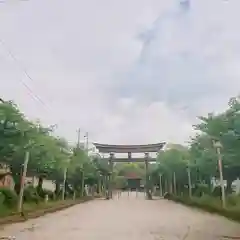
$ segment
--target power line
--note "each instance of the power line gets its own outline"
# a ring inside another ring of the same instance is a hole
[[[33,95],[33,99],[35,99],[40,102],[43,106],[48,108],[48,107],[45,103],[38,95],[34,93],[30,87],[21,79],[20,80],[24,87],[28,90],[31,95],[32,97]]]
[[[35,81],[30,75],[27,70],[16,57],[12,52],[6,45],[2,39],[0,37],[0,44],[1,44],[3,48],[8,54],[16,64],[19,68],[30,81],[35,82]],[[51,110],[51,108],[44,102],[40,96],[33,91],[25,81],[20,78],[20,81],[22,85],[26,88],[28,93],[31,97],[34,100],[39,102],[43,106],[47,109],[45,110]],[[87,147],[87,149],[89,144],[88,137],[88,133],[86,133]],[[59,119],[58,123],[64,123],[63,119]],[[80,128],[79,130],[79,141],[80,139]],[[0,99],[1,102],[5,101],[1,99]]]
[[[34,79],[32,78],[24,67],[15,56],[6,45],[3,41],[4,40],[0,39],[0,44],[2,45],[5,50],[18,66],[20,69],[24,74],[27,78],[33,82],[34,82]],[[41,103],[44,107],[48,108],[47,104],[42,100],[40,96],[35,93],[20,77],[20,81],[22,84],[28,91],[33,98],[35,100],[36,100]]]
[[[1,2],[0,0],[0,4],[9,4],[10,2],[6,0],[2,0]],[[17,2],[26,2],[30,0],[16,0],[18,1],[14,1]]]
[[[6,45],[2,39],[0,37],[0,43],[5,51],[6,51],[16,64],[19,68],[24,74],[27,78],[33,82],[35,82],[35,81],[30,75],[27,70],[20,62],[15,56],[12,52]],[[43,100],[42,99],[39,95],[34,92],[24,80],[20,79],[21,84],[27,89],[27,93],[30,95],[31,99],[32,99],[40,103],[44,108],[46,110],[49,112],[51,112],[52,111],[49,105]],[[61,119],[58,119],[57,123],[60,124],[60,123],[64,124],[66,123],[65,120]]]

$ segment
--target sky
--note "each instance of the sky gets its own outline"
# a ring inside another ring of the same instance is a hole
[[[144,144],[164,141],[168,142],[185,143],[193,133],[192,125],[198,121],[197,116],[205,115],[209,112],[219,112],[225,109],[229,98],[239,94],[240,84],[240,33],[238,28],[240,0],[191,0],[188,8],[181,7],[180,0],[120,0],[85,0],[0,0],[0,69],[1,97],[7,100],[14,100],[29,119],[40,119],[44,125],[57,124],[56,133],[72,142],[77,140],[77,129],[81,128],[82,139],[85,132],[89,132],[89,141],[113,144]]]

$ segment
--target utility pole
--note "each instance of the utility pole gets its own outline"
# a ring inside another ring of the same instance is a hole
[[[177,195],[177,191],[176,178],[176,174],[174,170],[173,175],[173,184],[174,190],[174,194]]]
[[[30,151],[29,153],[29,148],[34,142],[30,140],[26,146],[25,147],[26,150],[25,155],[23,166],[23,171],[21,171],[20,182],[20,189],[18,201],[18,211],[21,212],[22,212],[23,203],[23,199],[25,183],[25,179],[27,174],[27,170],[29,159]],[[25,136],[27,129],[22,130],[22,135]]]
[[[87,156],[88,156],[89,142],[89,138],[88,133],[87,131],[84,137],[86,138],[86,146]]]
[[[77,144],[77,149],[81,148],[80,147],[80,137],[81,131],[79,127],[78,131]]]
[[[223,176],[222,159],[221,150],[222,146],[220,142],[218,141],[213,141],[213,144],[216,149],[218,157],[218,164],[220,179],[221,190],[222,200],[222,205],[224,209],[226,206],[226,204],[225,189]]]
[[[70,160],[68,157],[65,161],[65,165],[66,164],[64,167],[63,172],[63,181],[62,196],[62,200],[65,200],[66,184],[67,174],[67,172]],[[60,150],[67,153],[65,149],[62,149]]]
[[[226,206],[226,201],[225,192],[224,181],[223,176],[222,161],[221,152],[220,147],[217,148],[218,160],[219,170],[220,176],[221,188],[222,198],[222,202],[224,209]]]
[[[27,173],[27,169],[29,158],[29,151],[27,150],[25,154],[25,156],[23,170],[21,177],[20,190],[18,204],[18,212],[22,212],[23,200],[24,188],[26,175]]]
[[[190,199],[192,196],[192,188],[191,173],[189,165],[187,168],[188,180],[189,195]]]
[[[85,181],[84,180],[85,176],[84,171],[84,167],[82,164],[82,170],[81,168],[82,172],[82,180],[81,193],[81,197],[85,196],[84,195]],[[86,145],[85,149],[87,153],[87,157],[88,155],[88,133],[87,131],[84,137],[85,139],[86,137]]]
[[[67,165],[64,169],[64,174],[63,172],[64,176],[63,182],[62,197],[63,202],[65,199],[65,194],[66,184],[67,170]]]

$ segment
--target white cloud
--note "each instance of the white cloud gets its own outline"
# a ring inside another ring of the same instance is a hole
[[[98,1],[94,0],[84,1],[75,0],[71,1],[57,0],[27,1],[7,1],[0,5],[1,20],[0,25],[0,38],[6,43],[4,48],[0,43],[0,69],[1,93],[5,99],[14,99],[29,117],[42,119],[45,124],[58,123],[58,133],[73,141],[76,137],[76,130],[79,126],[84,131],[89,131],[90,140],[109,143],[143,143],[163,141],[173,141],[182,142],[187,139],[192,130],[190,125],[196,122],[196,116],[215,109],[219,111],[225,106],[228,97],[237,94],[240,86],[238,65],[240,58],[240,35],[237,30],[236,23],[239,18],[237,10],[240,6],[239,1],[203,0],[192,0],[189,13],[181,13],[177,0],[165,1],[150,0],[114,1],[108,0]],[[9,48],[34,80],[32,81],[25,76],[21,68],[8,54]],[[20,79],[38,96],[43,100],[46,106],[33,99],[32,93],[23,86]]]

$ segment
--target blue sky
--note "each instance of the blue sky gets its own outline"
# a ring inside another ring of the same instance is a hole
[[[193,131],[191,126],[197,121],[197,116],[212,111],[220,111],[226,107],[228,98],[239,94],[240,33],[237,26],[240,2],[235,0],[191,0],[189,11],[182,11],[178,0],[159,1],[155,0],[133,0],[129,1],[95,0],[84,1],[78,0],[65,1],[61,0],[30,0],[26,1],[6,0],[0,6],[0,39],[5,44],[0,44],[0,70],[1,94],[3,98],[15,100],[30,119],[39,118],[45,124],[58,124],[57,133],[71,141],[75,141],[77,128],[81,128],[82,132],[89,131],[90,141],[127,144],[156,142],[160,141],[185,142]],[[26,77],[23,69],[27,70],[32,80]],[[15,60],[10,56],[9,51],[14,55]],[[41,102],[36,97],[40,98]]]

